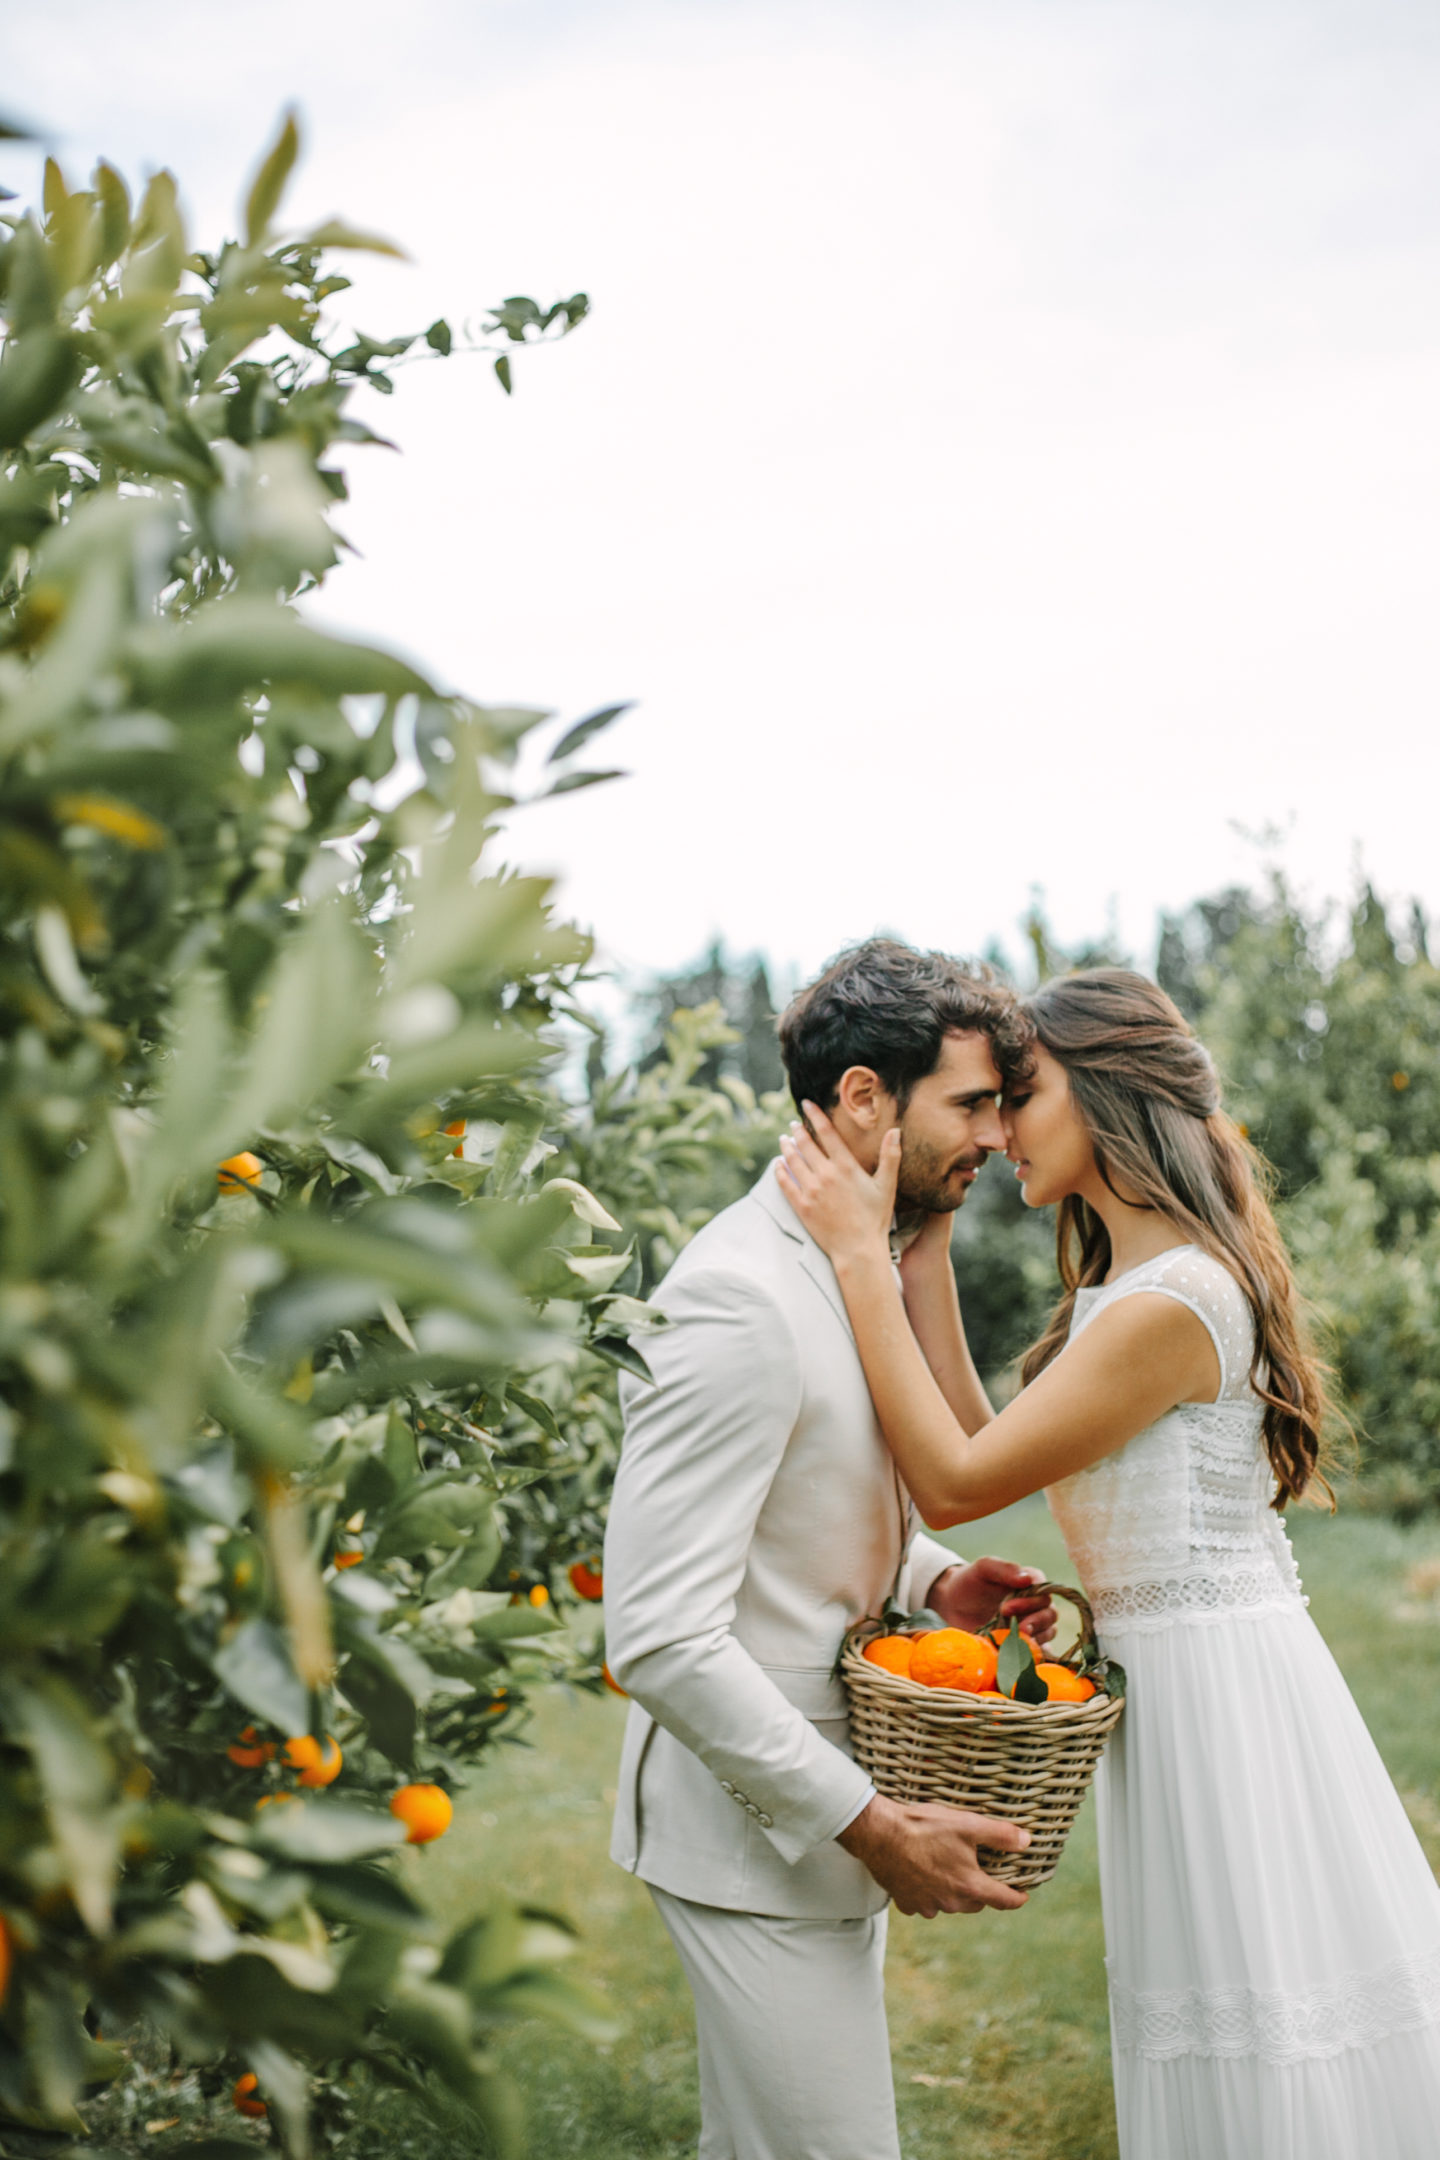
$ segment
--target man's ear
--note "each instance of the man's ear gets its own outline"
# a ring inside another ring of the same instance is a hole
[[[838,1084],[836,1109],[845,1113],[859,1133],[879,1138],[894,1120],[894,1099],[873,1069],[861,1065],[846,1069]]]

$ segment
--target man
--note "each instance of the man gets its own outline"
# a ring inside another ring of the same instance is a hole
[[[1016,1612],[1043,1638],[1055,1623],[1044,1601],[1023,1594],[1037,1572],[987,1558],[967,1566],[922,1532],[880,1433],[832,1268],[781,1195],[769,1165],[754,1189],[695,1236],[656,1294],[673,1327],[645,1341],[655,1385],[625,1382],[626,1434],[606,1539],[607,1656],[631,1700],[611,1855],[648,1883],[696,1998],[702,2109],[701,2160],[899,2160],[883,1993],[886,1901],[928,1916],[1025,1902],[979,1867],[977,1845],[1019,1850],[1028,1839],[1017,1827],[945,1807],[886,1801],[849,1754],[844,1694],[833,1669],[845,1629],[890,1594],[967,1628]],[[873,1170],[885,1132],[898,1123],[903,1143],[900,1201],[906,1220],[956,1210],[989,1151],[1004,1148],[996,1099],[1028,1067],[1030,1034],[1012,996],[989,975],[885,939],[845,952],[783,1015],[780,1039],[794,1098],[821,1103],[860,1162]]]

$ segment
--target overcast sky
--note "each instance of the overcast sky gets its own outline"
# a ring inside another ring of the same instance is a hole
[[[357,458],[345,528],[361,554],[326,590],[328,618],[402,647],[474,697],[581,711],[629,697],[637,708],[604,742],[633,778],[527,815],[514,850],[563,874],[566,900],[627,969],[683,963],[715,932],[799,971],[876,926],[959,950],[1007,937],[1039,884],[1062,936],[1118,927],[1143,952],[1158,912],[1258,869],[1263,830],[1313,897],[1349,891],[1357,857],[1391,895],[1418,891],[1439,912],[1436,587],[1440,563],[1440,9],[1415,0],[410,0],[410,5],[51,0],[0,27],[0,104],[50,129],[73,181],[101,150],[127,167],[175,166],[200,240],[216,237],[285,101],[299,103],[308,139],[295,216],[341,212],[404,240],[414,265],[364,270],[342,307],[375,334],[474,316],[503,294],[591,292],[595,317],[559,349],[520,360],[510,403],[478,359],[410,368],[379,420],[406,453]],[[0,175],[27,186],[34,157],[14,150]]]

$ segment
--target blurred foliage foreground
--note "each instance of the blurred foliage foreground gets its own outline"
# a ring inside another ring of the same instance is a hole
[[[599,1688],[600,1645],[563,1624],[568,1569],[596,1553],[615,1434],[613,1373],[655,1318],[635,1293],[685,1234],[685,1186],[708,1161],[747,1165],[767,1124],[748,1095],[695,1082],[714,1024],[682,1019],[664,1061],[641,1080],[613,1080],[574,1132],[543,1079],[588,946],[548,912],[546,884],[495,867],[492,828],[516,745],[543,714],[479,709],[383,651],[321,634],[292,606],[337,560],[338,448],[374,439],[347,406],[408,352],[438,360],[457,342],[442,322],[415,340],[333,335],[322,309],[348,282],[322,268],[335,249],[387,246],[336,224],[290,238],[274,228],[297,140],[288,123],[250,190],[243,241],[192,253],[169,174],[152,178],[138,208],[109,166],[77,192],[49,165],[42,213],[7,216],[0,251],[0,1640],[0,2150],[64,2148],[85,2126],[80,2103],[126,2067],[125,2035],[142,2027],[298,2154],[343,2128],[356,2064],[422,2095],[444,2086],[512,2147],[516,2109],[489,2047],[499,2020],[545,2014],[603,2036],[611,2010],[561,1969],[571,1933],[552,1913],[503,1901],[448,1936],[389,1865],[408,1828],[447,1821],[443,1791],[523,1722],[526,1685],[561,1672]],[[501,358],[581,320],[579,295],[550,309],[510,299],[484,325]],[[572,727],[550,754],[554,789],[586,784],[573,756],[613,711]],[[376,808],[375,785],[412,749],[423,777],[396,807]],[[235,2133],[185,2151],[252,2151]]]

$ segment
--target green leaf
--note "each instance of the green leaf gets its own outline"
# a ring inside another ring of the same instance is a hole
[[[269,2040],[257,2037],[247,2043],[245,2054],[280,2130],[288,2160],[308,2160],[310,2149],[309,2124],[309,2080],[305,2071],[289,2052]]]
[[[53,1676],[31,1685],[7,1687],[2,1698],[5,1723],[32,1754],[57,1846],[64,1857],[76,1908],[93,1934],[107,1934],[111,1924],[111,1902],[119,1866],[118,1818],[114,1809],[114,1771],[111,1756],[84,1705],[65,1682]]]
[[[425,341],[432,349],[443,356],[447,356],[451,353],[453,340],[449,324],[443,318],[437,320],[430,325],[425,334]]]
[[[1045,1700],[1044,1687],[1040,1682],[1040,1695],[1019,1692],[1019,1683],[1034,1673],[1034,1658],[1028,1638],[1023,1635],[1018,1626],[1012,1623],[998,1652],[996,1684],[1002,1694],[1023,1701]]]
[[[603,708],[576,723],[566,731],[550,753],[546,763],[554,764],[571,755],[594,736],[610,725],[625,713],[632,709],[633,701]]]
[[[543,799],[626,778],[630,776],[620,768],[586,772],[572,772],[562,775],[539,799]]]
[[[210,1659],[213,1670],[235,1700],[288,1735],[301,1735],[309,1729],[309,1704],[307,1692],[294,1669],[284,1635],[268,1620],[257,1617],[245,1623]]]
[[[282,1859],[299,1864],[332,1864],[356,1862],[395,1848],[406,1841],[406,1827],[390,1814],[342,1800],[318,1797],[310,1800],[292,1800],[266,1808],[256,1819],[250,1832],[254,1845]]]
[[[567,1975],[550,1971],[527,1971],[501,1989],[501,2002],[508,2015],[523,2017],[543,2017],[599,2045],[611,2044],[624,2031],[624,2024],[613,2004]]]
[[[396,1678],[387,1661],[364,1655],[356,1643],[354,1633],[342,1626],[338,1631],[342,1644],[351,1650],[340,1678],[344,1696],[366,1722],[368,1736],[376,1748],[401,1770],[408,1773],[414,1770],[418,1715],[414,1694]]]
[[[557,1418],[549,1405],[540,1398],[524,1391],[511,1382],[507,1388],[508,1399],[536,1424],[552,1439],[558,1442],[563,1438]]]
[[[409,260],[406,251],[387,239],[352,227],[342,221],[331,219],[305,234],[302,245],[311,248],[365,251],[401,260]]]
[[[654,1377],[645,1357],[623,1336],[596,1335],[590,1339],[589,1348],[607,1362],[652,1385]]]
[[[507,396],[511,394],[513,388],[510,359],[507,355],[502,354],[494,361],[494,372]]]
[[[527,1600],[515,1605],[507,1605],[473,1620],[473,1632],[477,1639],[488,1641],[524,1640],[562,1631],[565,1625],[552,1606],[532,1607]]]
[[[108,266],[119,258],[128,243],[131,224],[131,202],[129,192],[121,175],[103,159],[97,163],[92,183],[99,201],[101,218],[100,235],[102,266]]]
[[[84,357],[78,340],[66,331],[36,328],[6,339],[0,361],[0,447],[17,446],[59,408],[79,379]]]
[[[312,1879],[310,1901],[326,1916],[344,1924],[416,1936],[430,1934],[433,1924],[425,1909],[391,1875],[360,1863],[326,1864]]]
[[[286,609],[257,598],[238,596],[209,603],[181,630],[169,625],[147,628],[131,638],[130,657],[138,690],[151,706],[175,705],[183,714],[189,706],[226,704],[241,692],[268,682],[336,695],[428,693],[430,685],[409,666],[384,651],[315,630]]]
[[[276,141],[263,160],[250,189],[245,211],[246,239],[251,248],[259,246],[268,235],[272,221],[299,153],[300,141],[295,115],[292,111],[287,113]]]
[[[42,202],[47,219],[53,219],[63,207],[69,198],[69,192],[57,161],[48,155],[44,161],[42,191]]]

